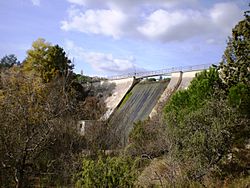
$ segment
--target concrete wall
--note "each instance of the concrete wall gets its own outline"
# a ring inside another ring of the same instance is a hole
[[[100,120],[100,121],[107,120],[114,111],[125,96],[128,91],[133,87],[135,80],[134,78],[125,78],[127,79],[113,80],[112,80],[97,82],[90,84],[91,83],[83,85],[88,89],[93,88],[90,90],[94,90],[95,95],[99,95],[100,94],[104,97],[106,106],[107,107],[107,111],[104,115]],[[77,126],[79,131],[83,136],[86,132],[86,129],[98,121],[94,120],[81,120],[77,122]]]
[[[161,96],[155,107],[153,109],[149,116],[151,118],[158,113],[157,112],[162,104],[166,104],[166,103],[172,94],[178,90],[187,89],[193,79],[196,75],[196,74],[200,72],[201,71],[192,71],[188,72],[183,72],[185,73],[180,72],[172,73],[170,82],[168,86]]]
[[[190,83],[195,76],[199,71],[192,71],[188,72],[176,72],[171,74],[171,79],[168,85],[160,82],[150,83],[140,83],[136,85],[135,84],[137,81],[133,78],[129,78],[117,80],[113,80],[105,81],[93,84],[93,86],[97,92],[99,87],[104,96],[107,109],[107,111],[101,119],[102,120],[106,120],[110,118],[110,123],[117,126],[117,131],[121,132],[123,136],[123,143],[125,143],[129,133],[133,127],[133,123],[139,120],[145,120],[148,116],[151,118],[156,115],[159,110],[168,101],[172,94],[178,90],[187,89]],[[78,127],[82,135],[86,133],[86,127],[90,126],[94,122],[88,121],[78,121]],[[130,90],[132,94],[126,103],[119,106],[126,95]]]
[[[151,118],[156,115],[158,111],[162,104],[165,104],[170,97],[178,88],[182,80],[182,74],[184,73],[180,72],[175,72],[177,73],[172,73],[171,75],[171,79],[167,87],[162,94],[160,98],[155,106],[149,116]]]
[[[135,79],[133,78],[125,78],[127,79],[116,80],[112,80],[108,81],[109,83],[110,84],[115,85],[115,86],[112,92],[112,95],[108,96],[106,100],[105,99],[106,106],[108,110],[107,111],[102,118],[102,120],[105,120],[109,118],[110,116],[114,111],[118,105],[125,96],[128,91],[132,88],[135,81]]]
[[[112,115],[109,120],[109,124],[113,126],[114,131],[115,131],[117,136],[120,137],[120,144],[124,146],[125,145],[126,145],[129,133],[132,130],[134,123],[140,120],[144,120],[147,119],[152,110],[156,104],[161,95],[166,88],[167,86],[167,82],[162,81],[156,82],[142,81],[142,82],[135,85],[126,99],[126,102],[123,102]]]
[[[95,127],[94,126],[94,130],[96,126],[97,127],[104,124],[102,123],[104,122],[97,120],[81,120],[77,122],[77,128],[80,134],[84,136],[84,135],[88,134],[91,134],[93,130],[93,129],[90,128],[93,128],[94,125]]]
[[[182,80],[178,88],[178,90],[187,89],[194,77],[195,77],[196,73],[201,72],[199,71],[192,71],[188,72],[184,72],[182,76]]]

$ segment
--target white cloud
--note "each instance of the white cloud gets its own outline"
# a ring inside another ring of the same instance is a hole
[[[216,38],[217,37],[225,37],[230,34],[232,28],[237,22],[241,17],[241,11],[235,4],[231,3],[220,3],[215,5],[212,9],[208,10],[201,11],[195,10],[179,10],[169,11],[160,9],[155,11],[148,16],[143,24],[137,27],[137,30],[146,37],[150,39],[157,39],[162,41],[181,40],[188,39],[194,37],[200,36],[207,37],[212,35]]]
[[[31,0],[32,4],[35,6],[40,6],[40,0]]]
[[[143,70],[139,68],[138,68],[135,63],[135,58],[131,56],[132,57],[120,58],[116,58],[111,54],[110,53],[92,52],[85,50],[85,49],[74,44],[74,42],[70,40],[66,40],[66,49],[70,54],[70,56],[72,56],[78,60],[78,62],[83,61],[91,65],[96,71],[110,73],[124,73],[133,72],[135,68],[138,70]]]
[[[236,4],[232,3],[217,3],[210,12],[210,17],[213,23],[217,28],[222,30],[223,31],[227,34],[228,34],[228,31],[231,31],[232,27],[239,21],[243,14],[242,13],[242,12]]]
[[[134,65],[133,63],[134,59],[133,57],[125,58],[114,58],[112,54],[107,54],[94,52],[91,52],[84,54],[85,58],[85,60],[91,64],[95,69],[100,71],[117,72],[130,72]]]
[[[176,40],[180,40],[185,39],[191,37],[195,35],[198,35],[204,32],[204,30],[209,29],[203,24],[206,20],[205,19],[199,11],[186,10],[184,11],[178,11],[169,12],[161,9],[154,12],[146,18],[146,20],[144,24],[138,27],[137,28],[138,31],[145,36],[150,39],[157,39],[165,41]]]
[[[102,34],[107,36],[111,36],[114,38],[119,38],[123,33],[122,29],[123,25],[126,21],[126,16],[121,11],[115,10],[88,10],[83,13],[78,10],[80,9],[71,8],[70,12],[69,10],[70,20],[68,21],[62,21],[62,24],[61,29],[68,31],[70,30],[83,32],[85,33]]]
[[[204,38],[204,40],[215,40],[220,39],[224,41],[226,37],[230,34],[232,28],[242,17],[242,12],[238,6],[234,2],[218,3],[214,4],[213,8],[208,9],[202,8],[198,9],[191,6],[188,8],[183,8],[184,5],[197,3],[197,0],[142,0],[126,1],[108,0],[104,2],[103,0],[68,0],[73,6],[69,11],[69,18],[61,22],[61,29],[68,31],[77,31],[90,34],[90,33],[110,36],[116,39],[123,37],[143,37],[144,39],[157,40],[164,42],[173,41],[180,41],[199,36]]]

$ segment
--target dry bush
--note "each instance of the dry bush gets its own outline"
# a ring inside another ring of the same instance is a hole
[[[141,121],[136,123],[134,127],[129,136],[129,144],[125,150],[127,154],[134,156],[138,156],[145,155],[149,156],[151,158],[157,157],[167,153],[169,149],[170,145],[169,146],[169,141],[166,135],[165,125],[164,125],[160,116],[161,115],[156,115],[151,119],[141,122]]]
[[[185,182],[188,180],[184,177],[183,166],[180,165],[180,163],[170,157],[166,157],[168,158],[157,159],[153,159],[149,165],[142,172],[138,178],[136,185],[139,187],[145,187],[143,188],[152,187],[174,187],[180,185]]]

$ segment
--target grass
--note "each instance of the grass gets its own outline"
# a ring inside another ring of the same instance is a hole
[[[131,90],[128,94],[127,93],[120,106],[121,108],[127,101],[131,96],[132,94]]]

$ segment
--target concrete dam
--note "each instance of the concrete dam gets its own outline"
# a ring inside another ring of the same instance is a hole
[[[161,110],[162,104],[166,104],[169,99],[173,93],[179,90],[187,88],[194,77],[195,77],[196,73],[208,68],[205,68],[188,71],[178,71],[170,73],[170,81],[162,80],[156,81],[152,81],[141,79],[147,77],[144,75],[136,78],[136,76],[125,78],[118,78],[105,81],[96,84],[96,88],[101,85],[111,89],[107,89],[105,96],[105,102],[107,107],[107,111],[101,119],[102,120],[107,120],[109,124],[112,128],[115,134],[118,135],[120,141],[120,145],[126,145],[128,138],[130,132],[133,128],[134,123],[145,120],[154,116]],[[86,129],[88,126],[86,123]]]
[[[176,72],[171,74],[170,81],[162,80],[157,81],[153,81],[143,80],[135,83],[126,94],[120,102],[116,108],[110,116],[108,121],[114,130],[116,135],[120,138],[120,145],[126,145],[130,131],[133,129],[134,123],[145,120],[154,116],[162,109],[161,105],[166,103],[173,93],[181,89],[186,89],[189,85],[191,81],[196,75],[197,71],[190,72]]]
[[[120,136],[122,144],[123,145],[125,144],[129,134],[133,127],[133,124],[138,121],[147,119],[152,110],[158,101],[161,95],[166,88],[169,82],[163,81],[151,82],[144,81],[137,84],[133,87],[131,91],[129,91],[124,99],[117,108],[115,112],[110,117],[109,123],[115,130],[115,134]]]

